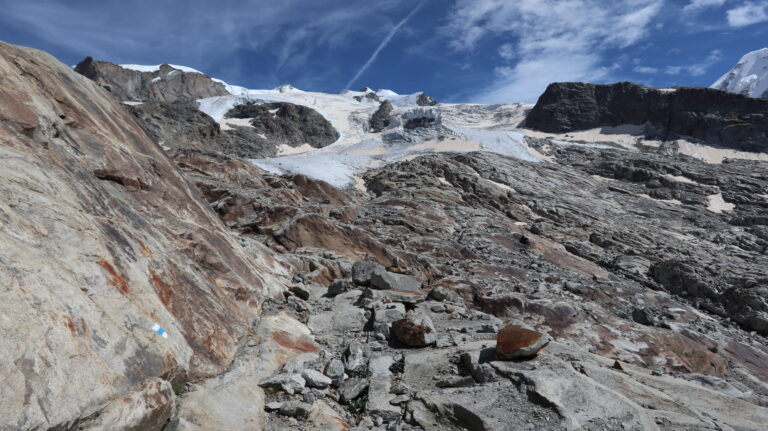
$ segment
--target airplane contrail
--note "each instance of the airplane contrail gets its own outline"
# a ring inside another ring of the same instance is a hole
[[[347,89],[351,89],[352,86],[359,78],[371,65],[376,59],[379,54],[389,43],[403,25],[425,4],[427,0],[423,0],[402,20],[392,29],[382,42],[376,49],[367,61],[345,87]]]

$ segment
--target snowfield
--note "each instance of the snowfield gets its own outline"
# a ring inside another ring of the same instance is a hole
[[[338,140],[326,148],[315,149],[308,146],[292,149],[282,149],[279,157],[251,160],[260,167],[276,174],[300,173],[326,181],[338,187],[347,187],[355,184],[358,177],[367,170],[427,153],[485,151],[493,152],[529,161],[541,161],[526,145],[523,132],[516,127],[524,117],[524,105],[468,105],[440,104],[436,106],[418,106],[417,101],[421,93],[401,95],[389,90],[367,91],[343,91],[339,94],[332,94],[302,91],[288,85],[269,90],[249,90],[238,87],[228,96],[213,97],[199,100],[199,109],[221,124],[223,128],[230,127],[232,122],[223,118],[226,112],[238,105],[249,102],[261,103],[284,102],[311,107],[332,123],[340,135]],[[382,100],[389,100],[395,108],[393,115],[398,118],[389,128],[380,133],[370,133],[367,129],[368,118],[379,108],[379,102],[364,97],[369,91],[374,93]],[[436,130],[417,129],[409,131],[402,126],[409,119],[424,116],[437,119]],[[362,96],[361,101],[356,100],[355,96]]]
[[[486,151],[532,162],[553,161],[527,145],[526,138],[550,138],[550,145],[578,145],[619,148],[635,151],[639,145],[658,146],[664,143],[643,138],[643,126],[628,125],[561,134],[544,133],[520,127],[532,105],[518,103],[493,105],[440,103],[435,106],[420,106],[416,103],[421,93],[401,95],[391,90],[373,90],[366,88],[360,91],[344,90],[338,94],[303,91],[289,85],[267,90],[249,89],[214,79],[224,85],[230,95],[198,99],[199,109],[217,121],[223,130],[249,125],[246,120],[225,119],[224,115],[238,104],[251,103],[287,102],[312,108],[330,122],[340,134],[338,140],[326,147],[317,149],[308,145],[278,148],[278,157],[252,160],[255,165],[275,174],[299,173],[328,182],[338,187],[361,186],[360,176],[367,170],[428,153]],[[745,55],[733,70],[716,82],[713,87],[754,95],[768,90],[768,48]],[[680,140],[676,142],[680,152],[713,163],[720,163],[725,157],[768,160],[768,155],[715,148]],[[381,103],[364,96],[372,92],[381,100],[388,100],[393,106],[392,123],[380,133],[371,133],[367,123]],[[429,128],[405,129],[407,120],[426,117],[435,121]],[[129,69],[153,72],[161,66],[121,65]],[[203,73],[192,68],[172,65],[182,72]]]

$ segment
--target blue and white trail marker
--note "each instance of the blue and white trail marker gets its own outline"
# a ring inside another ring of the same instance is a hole
[[[168,334],[163,328],[158,325],[160,324],[155,324],[152,328],[152,330],[161,336],[166,339],[168,338]]]

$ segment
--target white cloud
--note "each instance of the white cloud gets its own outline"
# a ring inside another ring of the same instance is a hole
[[[731,9],[727,11],[727,20],[729,25],[733,27],[742,27],[766,21],[768,21],[768,2],[763,2],[757,3],[751,2],[747,2],[739,6]]]
[[[659,69],[655,67],[639,66],[637,66],[632,70],[638,73],[645,74],[655,74],[659,72]]]
[[[672,75],[678,75],[683,72],[685,72],[692,76],[700,76],[705,74],[710,67],[722,60],[722,52],[719,50],[712,50],[707,57],[700,62],[684,66],[667,66],[664,71],[665,74]]]
[[[549,83],[555,81],[595,80],[608,77],[609,69],[603,66],[603,52],[613,48],[624,48],[634,44],[646,36],[654,18],[661,8],[664,0],[516,0],[457,0],[449,15],[448,25],[443,29],[443,34],[450,39],[450,47],[461,52],[472,52],[483,39],[500,38],[511,47],[500,49],[502,59],[515,59],[518,63],[506,66],[503,74],[489,87],[481,90],[476,99],[491,102],[534,101]],[[502,53],[516,53],[514,57],[507,58]]]
[[[498,82],[474,96],[473,101],[479,103],[496,103],[520,101],[535,102],[547,85],[553,82],[572,81],[594,81],[605,77],[609,70],[600,66],[600,57],[590,54],[582,54],[578,55],[560,55],[540,56],[519,61],[514,67],[501,67],[496,69],[496,74],[499,78]]]
[[[697,13],[710,8],[717,8],[723,6],[727,0],[691,0],[690,3],[683,8],[683,13]]]
[[[506,60],[511,60],[515,58],[515,50],[513,45],[509,43],[505,43],[499,47],[498,52],[500,57]]]

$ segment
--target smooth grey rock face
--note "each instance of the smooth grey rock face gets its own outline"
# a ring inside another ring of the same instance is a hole
[[[310,317],[308,325],[313,331],[325,331],[332,330],[341,332],[348,331],[362,331],[368,320],[365,310],[355,305],[359,298],[360,294],[359,290],[352,290],[335,296],[333,300],[333,305],[331,309],[314,312]]]
[[[421,291],[421,283],[417,280],[407,275],[388,272],[374,272],[370,278],[370,286],[376,289],[387,290],[393,290],[417,292]]]
[[[369,380],[370,384],[368,391],[368,399],[366,405],[366,409],[369,415],[375,419],[380,419],[384,422],[393,422],[399,420],[402,416],[402,412],[400,408],[393,405],[389,401],[394,397],[391,393],[391,381],[392,373],[390,369],[394,362],[393,356],[383,355],[372,359],[369,364],[371,375]]]
[[[87,418],[102,417],[118,429],[155,427],[155,421],[166,419],[176,396],[167,378],[178,378],[174,385],[184,386],[187,380],[201,381],[225,372],[250,332],[264,298],[282,290],[286,284],[272,252],[261,250],[248,255],[191,183],[186,181],[178,168],[152,140],[113,94],[41,51],[0,43],[0,202],[0,285],[4,286],[0,314],[12,320],[3,325],[0,350],[0,375],[4,376],[0,396],[0,429],[64,429]]]

